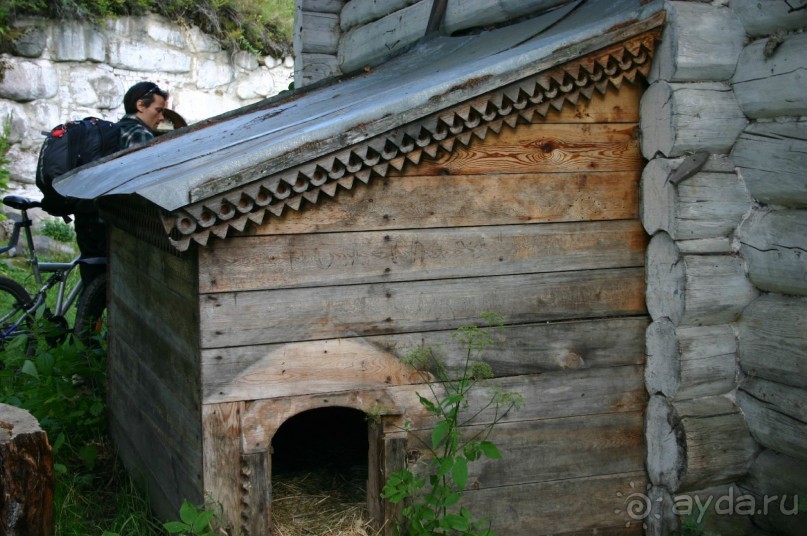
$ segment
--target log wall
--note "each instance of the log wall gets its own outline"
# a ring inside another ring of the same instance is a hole
[[[423,344],[442,345],[449,368],[460,365],[461,350],[450,335],[458,327],[476,322],[483,311],[501,313],[506,327],[488,356],[496,377],[491,383],[525,396],[524,410],[509,415],[494,435],[505,460],[475,465],[467,501],[501,533],[529,535],[591,530],[641,534],[641,523],[628,518],[618,492],[646,486],[643,464],[644,332],[648,323],[644,300],[644,251],[648,240],[638,218],[639,181],[642,163],[637,136],[640,86],[624,85],[620,89],[577,104],[475,142],[463,148],[339,194],[333,200],[275,219],[257,228],[199,250],[202,398],[205,428],[205,459],[206,489],[237,515],[254,511],[260,492],[250,475],[248,507],[238,493],[224,490],[225,481],[244,481],[244,474],[271,470],[268,448],[273,433],[287,418],[304,409],[336,405],[365,409],[370,402],[404,413],[413,422],[413,434],[428,433],[434,423],[420,414],[415,376],[397,361],[411,349]],[[395,451],[407,452],[413,464],[420,445],[412,434],[401,446],[390,428],[385,428],[371,459],[386,467]],[[479,426],[493,418],[487,410],[476,418]],[[485,402],[482,395],[471,400],[472,408]]]
[[[193,257],[178,258],[113,227],[111,231],[110,283],[109,330],[114,334],[109,343],[108,398],[110,433],[121,457],[133,478],[146,488],[155,512],[164,519],[176,519],[183,499],[199,504],[203,501],[201,408],[198,339],[198,303],[196,276]]]
[[[642,101],[642,152],[650,160],[642,176],[642,222],[652,237],[648,252],[648,307],[653,321],[647,331],[646,387],[652,396],[646,419],[648,474],[661,510],[648,518],[648,534],[666,534],[679,529],[681,518],[671,510],[679,492],[690,498],[701,493],[694,488],[733,490],[762,502],[773,495],[792,497],[802,489],[787,473],[802,463],[807,443],[803,404],[805,398],[804,309],[807,267],[803,231],[807,226],[804,140],[805,96],[799,76],[807,65],[807,40],[801,31],[807,24],[807,13],[783,1],[737,0],[724,7],[697,2],[666,2],[668,25],[649,77],[652,83]],[[806,531],[805,516],[783,511],[779,504],[736,511],[737,523],[729,533],[748,534],[750,520],[762,530],[793,535]],[[711,474],[702,473],[702,462],[711,457]],[[711,451],[721,448],[735,449],[730,453]]]

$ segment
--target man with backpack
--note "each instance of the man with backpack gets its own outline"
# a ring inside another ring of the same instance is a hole
[[[78,247],[84,259],[101,258],[106,256],[106,225],[101,219],[94,202],[63,197],[53,187],[53,181],[74,168],[86,164],[117,151],[145,143],[156,136],[156,126],[164,119],[163,114],[169,94],[152,82],[140,82],[131,86],[124,96],[125,115],[117,124],[93,117],[67,122],[52,129],[48,135],[40,153],[36,176],[36,184],[43,193],[42,207],[51,215],[64,217],[73,216]],[[81,263],[80,268],[82,280],[85,285],[106,270],[103,264]]]

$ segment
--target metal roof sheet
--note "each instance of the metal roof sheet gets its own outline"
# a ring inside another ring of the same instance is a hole
[[[168,212],[177,209],[351,145],[552,66],[577,53],[574,47],[608,34],[613,29],[650,18],[663,9],[661,0],[648,4],[639,0],[577,0],[540,16],[506,27],[462,37],[435,36],[422,41],[405,53],[373,69],[309,90],[271,99],[207,120],[125,153],[76,170],[57,180],[57,190],[66,195],[89,200],[106,196],[138,194]],[[588,52],[582,47],[578,54]]]

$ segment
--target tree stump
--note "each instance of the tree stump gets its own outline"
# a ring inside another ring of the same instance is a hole
[[[54,482],[52,455],[46,434],[28,411],[0,403],[0,534],[11,536],[50,536],[54,534],[53,514]]]

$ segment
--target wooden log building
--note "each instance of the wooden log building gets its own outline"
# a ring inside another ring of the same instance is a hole
[[[431,429],[414,394],[424,388],[399,359],[419,344],[442,345],[450,367],[459,357],[450,333],[489,311],[502,315],[506,328],[487,358],[496,374],[490,385],[520,392],[526,403],[495,430],[504,460],[475,465],[465,499],[502,534],[669,534],[681,528],[683,499],[803,495],[807,437],[804,414],[806,250],[803,120],[807,99],[795,83],[806,58],[807,12],[778,1],[689,2],[502,0],[493,7],[484,0],[297,0],[295,90],[167,135],[142,148],[82,168],[59,182],[62,193],[97,200],[110,224],[110,417],[113,436],[126,466],[146,484],[157,512],[172,518],[182,500],[219,502],[232,535],[271,533],[272,476],[287,447],[275,441],[296,417],[321,415],[354,436],[367,471],[368,509],[380,525],[396,514],[377,494],[389,472],[420,457],[416,434]],[[806,516],[783,510],[721,513],[713,507],[703,523],[726,534],[803,533]],[[323,449],[337,438],[316,424],[304,430],[306,442]],[[384,407],[381,426],[367,427],[361,416]],[[398,428],[403,419],[414,424],[410,435]]]

